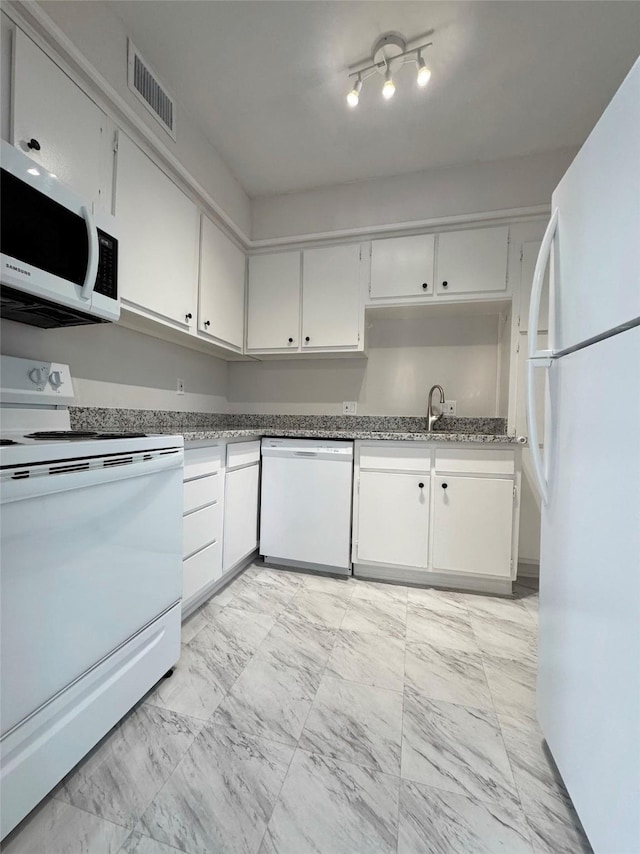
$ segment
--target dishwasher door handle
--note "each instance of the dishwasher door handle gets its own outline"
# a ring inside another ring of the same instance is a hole
[[[318,455],[317,452],[313,451],[295,451],[293,456],[311,457],[315,457]]]

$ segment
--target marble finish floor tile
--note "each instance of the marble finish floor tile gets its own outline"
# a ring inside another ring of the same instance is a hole
[[[190,644],[182,646],[180,659],[174,669],[173,675],[169,678],[161,680],[153,691],[147,696],[145,703],[166,708],[187,716],[207,720],[211,715],[225,695],[226,691],[220,680],[220,665],[215,651],[204,648],[197,648]]]
[[[168,778],[201,729],[202,722],[150,704],[141,704],[77,767],[70,774],[56,793],[56,798],[107,820],[131,829]]]
[[[235,595],[230,605],[237,609],[270,615],[275,617],[284,610],[294,597],[296,593],[297,587],[290,585],[286,585],[266,583],[259,583],[256,579],[252,579],[239,593]]]
[[[444,648],[475,653],[479,652],[479,646],[465,611],[455,610],[440,611],[409,603],[407,611],[407,641],[425,642]]]
[[[363,599],[384,604],[390,601],[398,601],[406,604],[408,595],[408,587],[395,584],[372,581],[361,579],[355,579],[353,586],[353,599]]]
[[[501,658],[484,654],[483,659],[484,668],[495,710],[499,714],[503,714],[517,717],[523,715],[536,720],[536,688],[537,668],[531,660],[516,660]]]
[[[303,586],[308,589],[341,597],[347,600],[351,598],[354,592],[354,586],[352,577],[342,576],[333,576],[320,573],[311,572],[302,574],[303,580]]]
[[[398,775],[400,770],[400,751],[402,728],[402,693],[325,676],[322,680],[305,725],[299,744],[301,748],[340,760]]]
[[[177,854],[182,854],[179,849],[165,844],[136,832],[134,832],[128,837],[118,854]],[[91,854],[91,852],[86,853]]]
[[[284,611],[278,618],[256,652],[256,659],[277,663],[281,665],[315,669],[324,669],[334,645],[337,630],[312,622],[300,616],[294,611]]]
[[[2,842],[2,854],[65,854],[117,854],[129,833],[128,829],[103,819],[56,799],[50,799],[35,811]]]
[[[533,854],[527,825],[521,810],[515,805],[501,805],[482,802],[460,795],[402,780],[400,795],[399,830],[397,854]]]
[[[467,609],[463,602],[458,598],[456,591],[442,590],[435,588],[430,588],[408,587],[408,604],[410,605],[444,613],[453,613],[465,617],[467,616]]]
[[[399,778],[393,776],[297,749],[294,756],[260,849],[260,854],[367,854],[395,854],[396,849]]]
[[[217,682],[227,691],[232,686],[251,657],[274,626],[275,618],[266,614],[245,611],[235,608],[231,602],[227,607],[221,608],[212,604],[208,605],[204,611],[208,623],[195,635],[189,646],[198,650],[208,650],[209,660],[215,668]]]
[[[483,709],[493,709],[492,699],[487,682],[481,656],[476,653],[469,653],[462,650],[454,650],[425,643],[418,643],[407,641],[405,664],[406,685],[428,698]]]
[[[404,697],[402,756],[402,778],[466,796],[472,799],[506,805],[517,802],[517,793],[498,722],[493,712],[427,699],[410,689],[406,689]]]
[[[487,618],[470,614],[470,623],[482,653],[491,656],[514,659],[520,661],[529,661],[535,665],[537,657],[536,628],[530,620],[525,624],[496,617]]]
[[[404,640],[406,632],[407,606],[403,601],[392,599],[386,601],[358,598],[354,595],[345,614],[341,629],[395,638]]]
[[[297,592],[288,605],[286,611],[310,622],[337,629],[341,624],[348,606],[349,598],[322,592],[305,586]]]
[[[247,666],[211,719],[212,724],[231,728],[286,744],[295,746],[300,736],[320,680],[321,670],[298,667],[285,666],[275,661],[263,661],[255,657]]]
[[[578,819],[571,801],[547,751],[542,733],[535,722],[525,717],[516,718],[500,715],[499,720],[504,740],[522,805],[530,828],[535,854],[591,854],[591,848]]]
[[[455,594],[457,599],[468,611],[472,616],[487,617],[491,620],[495,618],[502,620],[508,620],[527,625],[531,624],[531,617],[524,605],[517,597],[498,597],[469,593],[459,593]]]
[[[181,643],[186,644],[190,642],[195,636],[207,623],[207,618],[203,607],[191,614],[182,624],[181,629]]]
[[[337,632],[334,646],[326,667],[326,675],[402,692],[404,685],[404,669],[405,647],[404,641],[399,638],[349,631],[342,629]]]
[[[256,854],[293,755],[292,747],[225,728],[207,724],[163,788],[141,818],[137,831],[189,854]]]
[[[283,569],[273,568],[264,566],[255,576],[253,580],[255,584],[268,584],[280,589],[287,590],[296,590],[304,585],[304,577],[302,573]]]

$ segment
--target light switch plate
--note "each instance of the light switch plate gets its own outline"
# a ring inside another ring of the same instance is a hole
[[[442,406],[442,414],[446,416],[452,416],[456,415],[457,401],[453,400],[445,400]]]
[[[357,401],[344,401],[342,407],[342,411],[344,415],[355,415],[357,412]]]

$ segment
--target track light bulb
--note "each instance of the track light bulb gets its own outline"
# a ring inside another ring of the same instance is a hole
[[[348,93],[347,98],[347,102],[349,106],[353,108],[357,106],[359,102],[359,98],[362,87],[362,82],[361,78],[358,78],[352,90]]]
[[[382,94],[385,99],[388,100],[392,98],[395,92],[395,86],[392,79],[391,75],[391,71],[388,67],[385,76],[385,82],[382,90]]]
[[[428,83],[430,79],[431,75],[431,71],[426,65],[421,55],[419,55],[418,60],[418,65],[417,84],[421,87],[425,87]]]

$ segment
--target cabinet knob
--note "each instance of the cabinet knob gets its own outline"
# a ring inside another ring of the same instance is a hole
[[[204,323],[205,328],[210,326],[210,322],[211,321],[207,320]]]
[[[448,485],[447,483],[442,483],[442,485],[441,485],[443,489],[447,489]]]
[[[27,147],[30,149],[34,151],[39,151],[41,150],[41,146],[39,142],[35,138],[31,138],[27,143]]]
[[[293,337],[289,337],[288,339],[288,343],[293,343]]]
[[[426,282],[425,281],[422,285],[422,287],[424,290],[428,289],[428,283]]]
[[[305,337],[305,342],[308,343],[310,342],[310,337],[308,336]]]
[[[191,320],[193,315],[190,312],[185,315],[186,322],[187,321]]]
[[[443,281],[442,283],[442,287],[446,289],[447,287],[448,289],[448,281]]]
[[[423,489],[424,487],[424,483],[422,482],[421,481],[418,485],[420,489]]]

